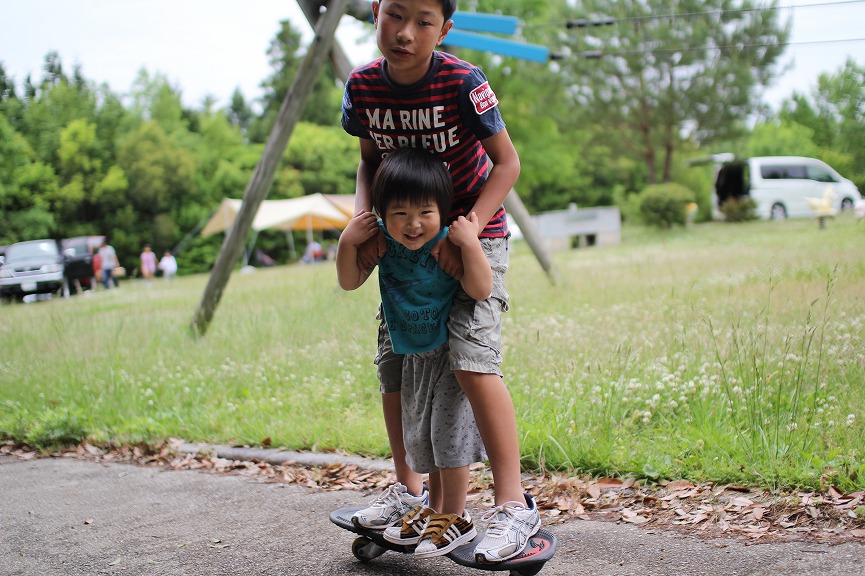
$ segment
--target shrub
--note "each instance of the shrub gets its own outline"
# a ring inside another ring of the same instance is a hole
[[[672,183],[647,186],[640,195],[639,207],[641,217],[646,224],[663,228],[669,228],[677,224],[683,226],[687,224],[687,205],[696,201],[693,192],[681,185]]]
[[[756,213],[756,202],[751,198],[746,196],[744,197],[732,197],[728,199],[718,208],[724,216],[724,220],[728,222],[740,222],[756,220],[758,217]]]

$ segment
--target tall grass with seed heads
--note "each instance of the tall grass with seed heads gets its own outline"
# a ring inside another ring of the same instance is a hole
[[[844,213],[821,231],[813,220],[703,225],[663,232],[626,226],[621,246],[584,248],[555,254],[559,283],[551,286],[525,244],[514,240],[507,282],[511,309],[504,317],[504,374],[516,408],[524,467],[532,469],[659,479],[672,478],[756,485],[778,490],[834,485],[842,490],[865,490],[865,226]],[[374,364],[378,288],[375,276],[355,293],[339,290],[331,262],[307,266],[286,266],[233,274],[206,336],[194,339],[189,326],[207,277],[182,277],[171,285],[124,282],[119,289],[34,304],[0,304],[0,435],[44,449],[85,438],[106,442],[156,441],[168,437],[215,443],[261,444],[308,450],[335,450],[382,456],[388,453]]]

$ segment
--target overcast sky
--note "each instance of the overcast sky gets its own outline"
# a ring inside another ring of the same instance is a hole
[[[127,93],[142,66],[151,74],[159,72],[181,90],[185,104],[196,107],[207,94],[216,97],[218,106],[226,106],[234,89],[239,86],[247,100],[261,96],[260,82],[271,73],[266,57],[267,46],[278,30],[280,20],[289,19],[310,38],[312,36],[295,0],[0,0],[0,61],[19,86],[28,73],[36,80],[41,78],[45,54],[57,50],[68,73],[76,63],[81,65],[85,79],[108,84],[114,92]],[[791,67],[766,94],[765,100],[775,106],[795,89],[803,93],[813,87],[820,72],[836,72],[850,55],[860,66],[865,65],[865,0],[842,1],[810,0],[781,0],[782,12],[793,19],[792,39],[782,61]],[[373,41],[358,42],[364,37],[365,26],[350,17],[344,17],[338,35],[342,46],[357,65],[377,55]]]

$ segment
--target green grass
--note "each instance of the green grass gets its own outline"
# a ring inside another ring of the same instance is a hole
[[[512,309],[505,317],[505,376],[516,406],[525,468],[648,478],[682,478],[759,485],[774,489],[815,488],[830,482],[845,490],[865,489],[865,224],[844,214],[821,231],[813,221],[707,224],[665,232],[626,227],[622,246],[574,250],[556,254],[559,282],[552,287],[524,243],[514,241],[508,283]],[[258,443],[269,437],[274,445],[298,449],[338,449],[375,456],[388,454],[374,366],[377,289],[375,281],[350,294],[338,289],[332,264],[265,269],[232,276],[206,337],[193,339],[189,326],[207,280],[204,276],[181,278],[171,286],[126,282],[120,290],[43,303],[0,306],[0,434],[45,447],[87,436],[96,441],[154,441],[176,436],[190,441]]]

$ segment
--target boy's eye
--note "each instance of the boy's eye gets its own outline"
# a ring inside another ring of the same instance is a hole
[[[401,15],[398,14],[393,12],[388,12],[387,15],[392,18],[397,20],[401,20]]]

